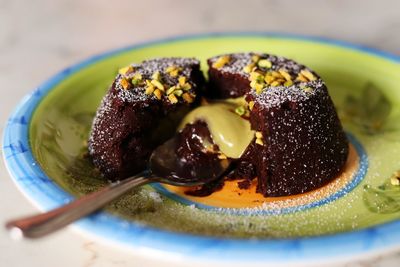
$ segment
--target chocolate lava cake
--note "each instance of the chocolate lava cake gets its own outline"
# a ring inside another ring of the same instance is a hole
[[[204,83],[204,76],[200,69],[200,64],[198,60],[191,58],[159,58],[161,59],[146,60],[139,64],[133,64],[121,69],[98,108],[92,127],[88,144],[89,152],[94,164],[107,179],[114,180],[125,178],[138,172],[145,168],[149,157],[153,149],[164,142],[174,134],[177,126],[182,118],[199,99]]]
[[[255,132],[254,139],[237,162],[238,167],[231,177],[252,179],[257,176],[257,191],[265,196],[284,196],[302,193],[318,188],[332,180],[341,170],[347,160],[348,150],[348,142],[325,84],[317,74],[308,68],[293,61],[282,57],[266,54],[244,53],[217,56],[208,60],[209,70],[209,88],[207,92],[210,97],[219,98],[244,97],[247,103],[244,108],[248,109],[251,127]],[[242,185],[250,184],[244,181]],[[244,113],[242,108],[240,116]]]
[[[199,196],[204,196],[222,188],[224,179],[238,179],[240,188],[248,188],[252,179],[257,179],[257,191],[265,196],[284,196],[302,193],[321,187],[336,177],[342,169],[347,159],[348,149],[348,142],[325,84],[317,74],[308,68],[286,58],[266,54],[246,53],[220,55],[209,59],[208,83],[203,90],[204,80],[197,60],[172,58],[150,60],[122,69],[103,100],[95,118],[89,142],[89,151],[95,164],[107,178],[114,179],[124,178],[143,169],[152,150],[158,145],[173,135],[179,124],[177,154],[191,164],[215,163],[215,157],[220,159],[229,158],[233,160],[233,170],[228,176],[189,193]],[[240,149],[234,153],[217,136],[220,130],[231,136]],[[198,107],[200,96],[208,98]]]

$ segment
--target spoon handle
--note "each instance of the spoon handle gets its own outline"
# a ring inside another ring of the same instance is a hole
[[[75,200],[65,205],[50,211],[44,213],[23,218],[10,221],[6,223],[6,227],[10,230],[12,234],[16,237],[39,238],[55,231],[101,208],[111,201],[122,195],[131,189],[137,186],[143,185],[153,181],[149,177],[148,173],[144,172],[137,175],[109,185],[104,187],[98,191],[89,194]]]

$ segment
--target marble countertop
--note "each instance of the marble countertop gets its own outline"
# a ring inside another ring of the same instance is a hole
[[[156,1],[116,1],[96,0],[76,1],[60,0],[14,1],[0,0],[0,81],[2,97],[0,99],[0,134],[2,134],[8,116],[20,99],[48,77],[60,70],[74,63],[97,53],[139,42],[176,35],[221,31],[262,31],[285,32],[321,36],[343,40],[376,48],[400,55],[400,2],[396,0],[368,1],[317,1],[307,0],[297,1],[275,0],[264,1],[260,0],[234,1],[225,0],[181,1],[176,0]],[[10,266],[166,266],[158,259],[145,259],[116,248],[108,246],[85,237],[68,228],[42,240],[16,242],[11,240],[4,228],[0,226],[0,264]],[[13,184],[2,161],[0,167],[0,220],[1,224],[7,219],[36,212],[35,208],[26,200]],[[371,259],[347,263],[347,267],[364,266],[385,267],[400,266],[400,252]],[[183,262],[181,266],[190,265]]]

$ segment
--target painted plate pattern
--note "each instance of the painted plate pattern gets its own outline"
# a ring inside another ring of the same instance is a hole
[[[8,121],[3,140],[4,159],[14,181],[27,197],[44,211],[63,204],[78,196],[95,190],[104,184],[86,156],[86,142],[94,112],[119,67],[148,58],[166,56],[195,56],[201,59],[204,67],[206,58],[221,53],[243,51],[259,51],[282,55],[302,62],[318,72],[326,82],[352,146],[352,153],[344,174],[323,189],[293,198],[261,200],[249,195],[247,205],[244,200],[226,200],[227,194],[208,199],[190,198],[173,188],[158,184],[137,189],[110,204],[105,210],[77,222],[75,227],[128,247],[156,250],[186,258],[198,258],[221,261],[260,261],[293,262],[345,257],[386,250],[400,247],[400,186],[396,185],[396,177],[400,175],[400,58],[385,53],[341,42],[318,38],[279,34],[243,33],[239,34],[214,34],[180,37],[132,46],[96,56],[71,67],[55,75],[22,100]]]

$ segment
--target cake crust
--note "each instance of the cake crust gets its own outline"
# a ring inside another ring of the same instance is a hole
[[[95,165],[107,179],[114,180],[123,179],[144,169],[152,150],[173,135],[179,122],[189,109],[198,103],[204,83],[204,77],[200,69],[200,61],[190,58],[163,58],[159,59],[147,60],[139,64],[133,64],[121,69],[102,101],[94,119],[88,144],[89,152]]]
[[[110,180],[122,179],[143,170],[153,149],[172,136],[186,113],[198,105],[202,96],[214,99],[223,99],[241,97],[245,99],[244,106],[240,107],[238,115],[249,120],[255,136],[242,155],[233,161],[233,171],[224,179],[241,179],[239,186],[243,188],[249,187],[251,179],[257,179],[257,191],[266,197],[285,196],[303,193],[320,187],[331,181],[339,174],[346,162],[348,153],[348,142],[325,83],[316,73],[307,67],[287,58],[263,53],[238,53],[217,56],[207,60],[209,67],[208,73],[209,79],[206,89],[203,88],[205,82],[198,60],[187,58],[167,58],[148,60],[138,64],[133,64],[121,70],[102,101],[93,123],[89,141],[89,151],[95,165]],[[215,159],[216,154],[205,152],[197,137],[203,135],[212,143],[210,132],[205,122],[200,120],[183,128],[178,134],[179,145],[176,152],[192,164],[203,164]],[[207,195],[222,187],[224,181],[220,180],[190,193],[199,196]],[[214,153],[219,147],[215,144]]]
[[[229,178],[245,179],[240,186],[245,187],[254,176],[258,178],[257,191],[265,196],[284,196],[303,193],[320,187],[334,179],[342,169],[347,159],[348,151],[348,142],[325,84],[322,80],[314,71],[292,60],[277,56],[267,54],[247,53],[239,53],[216,56],[208,60],[209,72],[210,96],[219,98],[236,97],[245,97],[252,129],[256,131],[256,136],[244,155],[238,160],[236,169]],[[236,87],[231,91],[232,83],[236,83]]]

